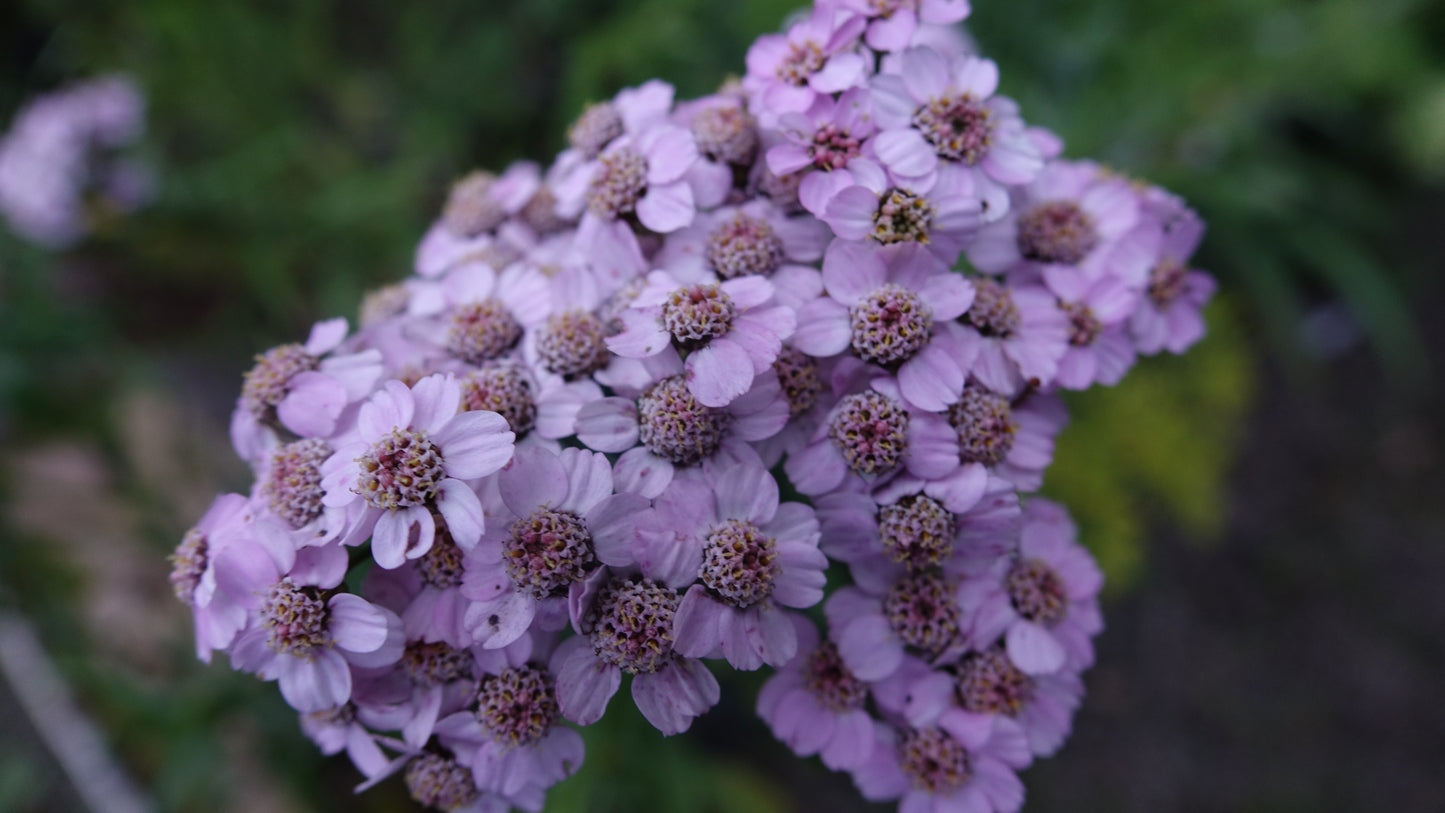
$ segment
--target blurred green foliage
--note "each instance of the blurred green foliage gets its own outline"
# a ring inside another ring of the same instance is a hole
[[[83,245],[55,258],[0,233],[0,435],[71,434],[109,442],[107,399],[134,374],[182,358],[239,374],[255,350],[300,337],[311,320],[354,311],[362,290],[401,276],[450,179],[474,166],[498,167],[515,158],[549,159],[582,105],[654,76],[673,82],[684,99],[707,92],[741,70],[747,44],[799,5],[793,0],[637,0],[551,0],[483,4],[446,0],[405,6],[373,0],[17,0],[0,7],[0,119],[33,95],[71,80],[118,70],[134,75],[148,95],[150,128],[143,150],[159,171],[160,199],[141,213],[107,222]],[[1092,157],[1183,194],[1211,225],[1198,263],[1220,276],[1225,294],[1210,312],[1211,336],[1187,357],[1146,359],[1119,387],[1069,398],[1075,420],[1061,438],[1046,492],[1068,503],[1117,590],[1147,572],[1146,530],[1163,518],[1202,538],[1220,530],[1227,479],[1257,377],[1261,345],[1301,360],[1300,319],[1319,302],[1342,301],[1403,385],[1426,370],[1407,305],[1412,287],[1428,284],[1400,237],[1399,210],[1445,173],[1445,6],[1425,0],[1222,0],[1192,5],[1150,0],[1069,2],[977,3],[970,28],[1029,120],[1062,133],[1071,156]],[[315,810],[383,807],[401,795],[394,784],[356,802],[317,783],[321,762],[269,685],[193,662],[183,640],[162,684],[89,661],[83,631],[65,616],[80,586],[38,539],[0,544],[1,599],[38,617],[132,766],[148,779],[164,810],[209,810],[225,801],[219,732],[245,725],[265,742],[269,762]],[[553,810],[774,811],[795,804],[756,763],[722,760],[690,738],[664,740],[642,722],[623,693],[604,724],[588,732],[588,766],[551,795]],[[16,761],[0,758],[0,808],[24,798]],[[175,516],[155,519],[157,559],[173,542]],[[750,692],[741,693],[736,718],[751,718]],[[759,722],[720,723],[762,737]],[[332,786],[343,787],[355,777],[342,765]],[[770,738],[761,753],[784,753]]]

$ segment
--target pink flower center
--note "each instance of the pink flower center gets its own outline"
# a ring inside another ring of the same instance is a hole
[[[863,297],[850,310],[851,340],[853,349],[863,360],[885,366],[899,364],[911,358],[928,343],[932,335],[932,310],[914,291],[892,283],[887,283]]]
[[[492,297],[478,302],[460,304],[453,309],[446,341],[448,350],[460,359],[476,364],[499,357],[512,348],[522,335],[522,328],[503,303]]]
[[[556,213],[557,200],[555,194],[549,186],[541,185],[520,211],[520,218],[539,235],[546,235],[563,229],[570,225],[569,221]]]
[[[505,751],[539,742],[557,721],[560,714],[551,678],[545,670],[526,665],[504,670],[499,675],[484,677],[478,691],[476,717],[483,728]]]
[[[205,534],[198,528],[192,528],[184,535],[183,539],[171,556],[172,570],[169,578],[178,599],[184,603],[191,604],[195,590],[207,566],[208,556],[208,544]]]
[[[680,346],[685,349],[695,349],[704,345],[712,339],[725,335],[729,330],[736,315],[736,309],[730,297],[717,284],[698,284],[673,290],[663,305],[662,314],[663,324]]]
[[[644,578],[633,581],[614,582],[607,587],[587,617],[592,628],[591,639],[596,653],[604,662],[616,665],[630,674],[654,673],[672,659],[673,621],[678,602],[676,591],[649,579]]]
[[[691,129],[700,152],[717,161],[739,166],[750,164],[758,148],[758,137],[755,127],[755,120],[741,106],[729,105],[720,105],[703,109],[693,119]]]
[[[980,161],[992,143],[994,124],[991,110],[971,94],[967,93],[933,100],[917,109],[912,118],[912,123],[934,147],[939,157],[973,166]]]
[[[778,552],[776,541],[747,520],[730,519],[709,533],[704,540],[703,558],[699,578],[721,598],[736,607],[747,608],[769,596],[780,567],[777,561]]]
[[[980,463],[990,467],[1002,462],[1011,450],[1019,428],[1012,418],[1012,409],[1008,399],[971,382],[965,388],[959,400],[948,408],[947,417],[957,431],[960,449],[960,462],[965,463]]]
[[[588,159],[594,158],[615,138],[623,134],[624,124],[620,114],[610,102],[601,102],[589,106],[570,127],[568,133],[569,142]]]
[[[941,729],[930,728],[919,730],[911,730],[904,734],[900,746],[900,767],[916,790],[942,795],[947,795],[970,781],[973,775],[971,759],[966,748],[949,734]]]
[[[766,220],[738,213],[733,218],[720,224],[708,238],[704,253],[704,260],[707,267],[725,280],[741,276],[772,274],[784,261],[784,244]]]
[[[319,365],[319,358],[309,355],[301,344],[289,344],[276,347],[255,358],[256,364],[245,374],[242,390],[242,402],[258,420],[266,421],[274,418],[274,409],[287,395],[291,379],[299,373],[316,370]]]
[[[656,383],[637,399],[641,443],[654,454],[679,465],[691,465],[714,454],[722,443],[732,419],[731,414],[722,409],[704,406],[688,390],[683,376],[676,375]]]
[[[609,221],[634,211],[646,188],[647,162],[645,158],[629,146],[599,157],[598,165],[587,192],[587,204],[590,211],[598,218]]]
[[[790,212],[796,213],[802,211],[798,195],[800,184],[806,172],[798,171],[779,176],[767,169],[764,162],[758,184],[759,191],[777,205]]]
[[[325,493],[321,487],[321,464],[332,455],[332,448],[323,440],[311,438],[290,443],[280,447],[273,453],[262,491],[272,512],[289,523],[293,529],[300,529],[323,512],[322,499]]]
[[[974,302],[962,318],[986,337],[1009,338],[1021,327],[1021,314],[1008,289],[992,278],[978,278],[974,280],[976,292]]]
[[[882,506],[879,511],[879,535],[884,548],[892,561],[904,564],[911,570],[920,570],[941,564],[951,556],[955,531],[954,515],[935,500],[924,495],[914,495],[903,498],[897,504]]]
[[[811,76],[822,68],[826,61],[826,57],[818,44],[810,40],[802,43],[789,42],[789,53],[777,64],[776,75],[782,82],[800,87],[806,84]]]
[[[1187,269],[1174,258],[1165,256],[1151,269],[1148,282],[1147,294],[1156,307],[1164,309],[1176,300],[1185,291],[1187,279]]]
[[[606,334],[601,320],[591,313],[579,310],[570,310],[550,316],[539,332],[537,339],[537,350],[542,363],[550,372],[570,377],[587,375],[606,365],[610,358],[605,342]]]
[[[1006,577],[1005,586],[1016,611],[1024,620],[1050,625],[1062,619],[1067,609],[1067,598],[1062,580],[1050,566],[1038,559],[1026,558],[1015,563]]]
[[[331,647],[334,642],[327,631],[328,611],[325,603],[315,595],[314,588],[298,588],[288,577],[272,586],[264,596],[259,612],[263,624],[268,630],[267,645],[273,652],[301,657],[307,657],[317,650]]]
[[[472,678],[474,659],[469,650],[453,648],[442,642],[413,641],[406,644],[401,660],[401,665],[413,682],[421,686],[432,686]]]
[[[434,540],[431,548],[416,560],[417,570],[424,584],[440,590],[461,586],[464,570],[464,552],[456,544],[442,516],[434,515],[435,531]]]
[[[1092,218],[1070,199],[1040,203],[1019,217],[1017,243],[1023,258],[1045,263],[1075,264],[1082,260],[1098,242]]]
[[[829,426],[829,437],[841,452],[849,468],[856,473],[866,476],[880,475],[892,470],[900,464],[907,447],[908,414],[897,401],[873,390],[848,396],[843,399]]]
[[[1033,695],[1033,681],[1012,663],[1000,646],[983,651],[969,654],[959,666],[956,693],[960,704],[965,710],[976,713],[1000,714],[1016,717]]]
[[[1063,302],[1061,306],[1069,321],[1070,332],[1069,339],[1071,346],[1080,347],[1086,347],[1092,345],[1103,331],[1103,324],[1094,314],[1091,308],[1082,303]]]
[[[902,577],[891,585],[883,603],[883,611],[895,633],[907,644],[932,655],[939,654],[955,642],[959,634],[960,611],[949,587],[941,577],[931,572],[923,572]]]
[[[519,439],[536,425],[537,409],[534,397],[534,386],[530,378],[519,365],[504,363],[492,363],[483,366],[470,373],[460,381],[462,396],[462,407],[464,411],[491,411],[502,415]]]
[[[808,657],[803,668],[803,684],[828,710],[839,713],[861,708],[867,698],[867,686],[855,677],[843,662],[835,644],[831,641],[824,641]]]
[[[874,216],[874,230],[870,236],[876,241],[885,245],[903,242],[917,242],[926,245],[929,241],[928,232],[935,210],[927,199],[900,189],[893,189],[883,195]]]
[[[397,316],[406,311],[410,300],[410,294],[404,285],[396,284],[381,287],[370,291],[365,294],[359,310],[359,320],[362,328],[369,327]]]
[[[458,237],[470,238],[493,229],[506,218],[507,212],[488,194],[497,177],[489,172],[478,170],[468,174],[456,182],[452,187],[442,213],[441,222],[446,229]]]
[[[445,477],[441,452],[423,432],[394,428],[390,433],[372,445],[365,455],[357,459],[360,469],[354,492],[363,497],[369,506],[391,510],[425,504],[436,496],[439,482]]]
[[[818,374],[817,364],[811,357],[792,347],[784,346],[774,364],[780,386],[789,403],[791,416],[796,417],[806,412],[816,404],[822,390],[822,383]]]
[[[607,299],[598,309],[598,317],[604,326],[606,335],[611,336],[620,333],[624,328],[619,318],[620,314],[628,308],[646,286],[646,281],[644,277],[634,277],[611,295]]]
[[[508,573],[519,590],[538,598],[554,595],[585,576],[594,559],[591,534],[585,523],[573,513],[542,507],[529,516],[515,521],[510,528],[510,535],[504,546],[504,560]]]
[[[455,760],[435,753],[424,752],[408,762],[404,774],[405,783],[412,798],[419,803],[447,813],[452,813],[470,805],[480,797],[481,793],[476,786],[472,771]]]
[[[860,154],[861,140],[854,137],[847,131],[834,124],[825,124],[814,132],[810,152],[813,163],[817,168],[830,171],[844,168],[854,158]]]

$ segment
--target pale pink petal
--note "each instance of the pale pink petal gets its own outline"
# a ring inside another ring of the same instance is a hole
[[[485,525],[482,505],[476,494],[465,482],[448,477],[439,484],[438,509],[446,523],[446,528],[455,543],[464,550],[471,550],[480,538],[485,529]]]
[[[821,93],[838,93],[858,85],[864,77],[866,68],[862,56],[854,53],[840,53],[831,57],[821,70],[814,73],[809,79],[809,85],[812,89]]]
[[[279,688],[287,703],[301,713],[313,713],[341,706],[350,699],[352,680],[349,666],[339,653],[333,650],[324,650],[307,659],[286,655],[279,658],[276,665]]]
[[[660,352],[670,345],[671,337],[663,325],[659,315],[650,309],[645,310],[629,309],[618,316],[624,328],[621,332],[606,339],[608,349],[620,356],[628,358],[644,358]]]
[[[858,709],[836,716],[833,735],[820,751],[819,755],[825,765],[835,771],[847,771],[863,766],[872,754],[875,742],[873,720],[864,710]]]
[[[461,388],[455,377],[450,375],[430,375],[417,382],[412,389],[414,412],[411,424],[415,429],[430,433],[438,433],[457,412],[461,399]]]
[[[628,450],[620,456],[613,471],[615,489],[619,492],[633,492],[650,500],[660,495],[672,480],[674,472],[673,463],[658,457],[645,448],[639,446]]]
[[[864,243],[835,241],[827,249],[823,262],[822,281],[829,295],[842,305],[851,306],[886,282],[888,277],[887,268],[876,247]]]
[[[591,507],[585,515],[585,520],[592,537],[592,542],[597,559],[604,564],[615,567],[625,567],[634,563],[633,548],[636,541],[636,525],[638,518],[648,507],[648,500],[640,494],[622,493],[605,498]]]
[[[328,631],[339,648],[359,653],[373,652],[385,644],[388,636],[388,613],[355,594],[343,593],[335,596],[328,603]]]
[[[851,671],[861,680],[872,682],[886,678],[894,672],[902,662],[903,654],[902,644],[893,633],[886,618],[881,615],[868,614],[855,619],[843,627],[836,641],[840,655]]]
[[[390,570],[399,567],[405,562],[412,519],[410,512],[405,510],[383,512],[376,524],[372,537],[371,546],[372,556],[380,567]]]
[[[809,355],[821,358],[834,356],[846,350],[851,342],[851,325],[847,308],[832,299],[820,298],[806,304],[798,310],[796,329],[791,339],[791,344],[800,351]]]
[[[487,411],[469,411],[454,416],[432,439],[442,451],[444,458],[444,468],[449,476],[465,480],[480,478],[497,471],[512,458],[515,436],[504,417],[496,413]]]
[[[938,164],[937,153],[917,129],[904,129],[888,130],[878,134],[872,141],[877,156],[894,174],[908,178],[918,178],[934,171]]]
[[[945,348],[943,344],[935,341],[925,346],[912,358],[902,364],[898,371],[898,379],[900,391],[904,398],[918,407],[934,412],[940,412],[949,405],[957,401],[964,388],[965,371]]]
[[[337,419],[348,402],[347,393],[343,385],[331,376],[316,371],[306,371],[291,377],[287,394],[277,406],[277,415],[283,426],[302,437],[327,437],[334,431]]]
[[[590,725],[601,718],[609,701],[620,686],[621,672],[617,666],[604,663],[593,652],[589,646],[577,646],[568,653],[557,671],[558,676],[556,690],[559,709],[565,718],[579,725]],[[587,644],[586,638],[575,638],[580,644]]]
[[[729,610],[709,596],[706,588],[700,584],[693,584],[680,602],[673,621],[674,650],[685,657],[710,657],[721,644],[721,618]]]
[[[715,492],[718,519],[740,519],[759,524],[765,524],[772,519],[779,507],[779,490],[777,482],[767,470],[757,466],[743,465],[717,469]]]
[[[314,324],[304,348],[307,353],[313,356],[320,356],[333,350],[344,340],[348,330],[347,320],[342,316]]]
[[[919,291],[919,295],[932,310],[935,322],[954,319],[966,312],[972,306],[975,296],[974,285],[963,275],[952,273],[931,275]]]
[[[383,383],[383,389],[379,391],[360,408],[358,416],[358,425],[361,431],[361,439],[367,443],[375,442],[396,428],[407,428],[410,424],[413,412],[413,403],[410,391],[403,382],[394,379]]]
[[[618,397],[609,397],[585,405],[578,411],[576,425],[577,437],[591,449],[611,453],[626,451],[637,444],[639,433],[636,406],[632,400]]]
[[[917,17],[911,9],[899,8],[889,17],[875,19],[869,27],[866,36],[866,41],[873,49],[881,51],[897,51],[908,45],[917,27]]]
[[[809,212],[818,217],[823,216],[830,201],[840,192],[855,185],[855,181],[847,171],[819,171],[810,172],[803,177],[798,189],[799,203]]]
[[[913,99],[921,103],[942,97],[948,89],[949,77],[948,65],[943,56],[937,51],[928,47],[914,47],[901,52],[902,74],[906,86]]]
[[[1063,648],[1051,633],[1036,623],[1021,620],[1010,625],[1005,636],[1007,652],[1011,660],[1024,672],[1031,675],[1043,675],[1055,672],[1064,666],[1065,653]]]
[[[528,517],[540,507],[557,507],[566,499],[568,491],[568,478],[562,462],[556,454],[544,448],[524,446],[517,449],[512,464],[498,476],[498,488],[504,504],[518,517]]]
[[[803,147],[790,143],[783,143],[770,148],[766,155],[767,167],[774,175],[783,176],[791,173],[811,164],[813,159]]]
[[[599,501],[613,493],[613,481],[611,465],[603,454],[577,449],[564,449],[561,454],[561,460],[566,471],[567,481],[567,497],[557,506],[558,510],[566,511],[579,515],[585,514]]]
[[[878,197],[867,188],[860,186],[852,186],[841,191],[829,201],[823,217],[835,231],[839,238],[852,241],[862,241],[872,233],[874,223],[874,215],[878,207]]]
[[[649,229],[660,234],[669,233],[688,226],[692,221],[696,211],[692,189],[684,180],[673,183],[650,186],[636,206],[636,213],[641,223]]]
[[[752,382],[754,375],[752,363],[743,347],[725,337],[713,340],[705,347],[690,353],[685,363],[687,385],[690,392],[705,406],[724,407],[746,392]]]
[[[998,66],[992,60],[971,56],[965,58],[955,74],[953,82],[955,92],[971,94],[978,99],[985,99],[993,95],[997,88],[999,76]]]
[[[659,129],[658,135],[647,147],[648,170],[647,179],[650,190],[658,186],[671,184],[681,179],[699,157],[695,141],[690,131],[681,127],[666,125]]]
[[[676,734],[686,730],[694,718],[716,704],[720,696],[720,689],[715,677],[700,661],[682,658],[673,661],[655,673],[634,676],[632,687],[633,698],[644,717],[664,735]]]

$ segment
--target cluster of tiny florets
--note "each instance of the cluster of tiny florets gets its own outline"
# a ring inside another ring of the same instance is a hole
[[[321,465],[331,456],[333,450],[324,440],[307,438],[282,446],[272,456],[269,477],[264,481],[262,488],[274,513],[285,520],[294,528],[300,528],[322,513]]]
[[[535,386],[526,371],[517,365],[505,363],[491,363],[477,368],[460,381],[464,408],[468,410],[496,412],[506,419],[511,430],[520,437],[535,427],[537,416]]]
[[[723,279],[749,275],[768,275],[781,266],[785,258],[785,250],[781,239],[766,220],[740,213],[718,226],[708,238],[704,255],[707,267]]]
[[[637,406],[641,441],[645,448],[659,457],[677,464],[688,465],[710,456],[720,447],[732,418],[731,414],[720,409],[702,405],[688,390],[682,377],[672,377],[656,383],[639,397]]]
[[[1017,103],[996,93],[998,68],[951,32],[970,4],[937,0],[817,0],[811,12],[753,43],[745,75],[700,100],[682,100],[661,80],[625,89],[580,111],[556,160],[467,173],[454,183],[415,252],[412,275],[365,298],[358,328],[336,318],[259,356],[244,380],[229,431],[257,482],[249,493],[220,496],[171,555],[171,587],[196,616],[197,653],[277,683],[309,735],[331,752],[342,742],[370,783],[399,772],[416,802],[449,811],[544,809],[546,791],[580,768],[581,734],[617,703],[631,703],[665,735],[679,734],[721,700],[720,669],[771,669],[755,709],[787,747],[851,775],[870,801],[897,801],[902,809],[1017,813],[1023,795],[1016,773],[1066,740],[1101,625],[1101,576],[1064,507],[1038,496],[1068,414],[1059,392],[1116,384],[1140,355],[1182,352],[1201,338],[1214,280],[1190,264],[1204,225],[1178,197],[1090,162],[1062,158],[1059,138],[1025,121]]]
[[[443,460],[440,450],[424,433],[401,430],[394,430],[374,444],[358,461],[360,473],[354,490],[373,507],[387,509],[404,508],[423,505],[436,496],[438,485],[443,477]]]
[[[866,392],[847,396],[829,424],[829,436],[840,450],[850,470],[863,475],[876,475],[890,471],[898,466],[907,450],[907,434],[909,415],[901,404],[889,397],[876,392]]]
[[[478,691],[476,715],[484,730],[508,750],[537,742],[544,736],[558,719],[559,713],[551,677],[543,670],[529,666],[508,669],[482,680]]]
[[[677,595],[672,589],[645,578],[641,580],[613,583],[598,600],[589,621],[592,628],[591,640],[597,654],[603,661],[616,665],[629,674],[650,674],[658,671],[674,656],[671,649],[673,638],[672,626],[678,603]]]
[[[513,523],[504,550],[505,561],[508,572],[519,589],[537,596],[547,596],[582,578],[593,561],[590,533],[585,523],[573,513],[544,508]]]

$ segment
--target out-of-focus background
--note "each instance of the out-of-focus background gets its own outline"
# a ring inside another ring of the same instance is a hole
[[[1147,359],[1118,387],[1079,395],[1045,490],[1068,503],[1108,574],[1107,625],[1072,741],[1026,773],[1030,811],[1437,811],[1445,808],[1445,703],[1445,466],[1445,389],[1438,376],[1445,335],[1445,4],[1424,0],[979,2],[968,27],[1029,120],[1060,132],[1072,157],[1092,157],[1183,194],[1211,224],[1197,263],[1221,279],[1208,339],[1186,356]],[[27,620],[108,754],[159,811],[412,810],[397,782],[353,798],[354,770],[341,758],[320,758],[271,684],[194,661],[187,610],[172,596],[165,557],[218,491],[247,489],[247,474],[228,449],[226,420],[253,352],[303,337],[312,320],[355,312],[364,290],[400,277],[453,176],[520,158],[550,160],[582,105],[654,76],[674,82],[683,98],[709,92],[741,67],[750,39],[778,27],[796,0],[532,0],[526,3],[176,0],[13,0],[0,6],[0,127],[10,128],[30,100],[96,76],[126,74],[146,99],[144,132],[109,156],[112,166],[78,205],[87,233],[25,237],[25,224],[0,222],[0,612]],[[787,811],[867,809],[844,779],[776,744],[750,709],[760,676],[727,677],[723,703],[684,736],[665,741],[622,702],[593,733],[583,772],[551,793],[549,811]],[[82,796],[22,709],[24,692],[0,679],[0,811],[80,810]]]

